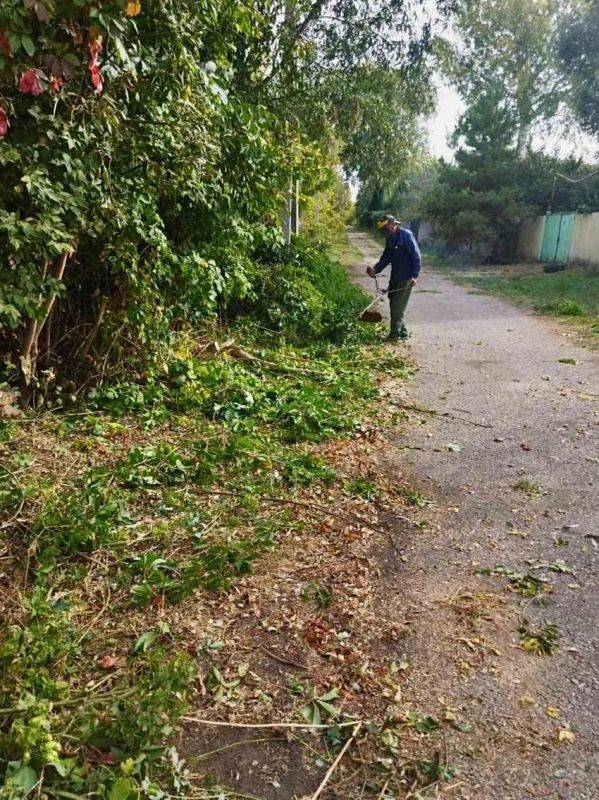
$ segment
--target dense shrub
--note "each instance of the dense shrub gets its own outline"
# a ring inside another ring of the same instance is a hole
[[[351,0],[334,20],[320,4],[308,9],[297,3],[292,18],[282,20],[278,3],[257,4],[251,0],[103,0],[12,0],[0,4],[0,254],[5,269],[0,270],[0,378],[19,383],[25,404],[55,379],[73,388],[103,378],[111,365],[137,360],[138,353],[168,344],[173,330],[218,315],[224,320],[254,305],[264,323],[280,327],[281,315],[291,313],[293,329],[306,314],[311,336],[332,325],[330,308],[318,309],[319,297],[308,285],[311,260],[302,276],[291,266],[278,268],[280,283],[253,260],[257,250],[274,250],[290,185],[299,181],[311,236],[337,229],[348,214],[348,191],[338,176],[341,161],[356,174],[379,163],[372,155],[397,136],[399,113],[405,122],[421,110],[428,77],[421,54],[430,41],[426,25],[417,36],[408,3],[383,2],[374,7]],[[402,30],[395,43],[381,41],[380,27],[391,23]],[[370,142],[370,114],[377,110],[378,140]],[[357,92],[362,96],[363,109],[355,105]],[[399,65],[410,65],[409,80]]]

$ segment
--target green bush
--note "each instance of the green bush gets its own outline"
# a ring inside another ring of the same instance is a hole
[[[364,292],[350,282],[343,267],[328,256],[323,246],[315,245],[302,236],[297,236],[289,247],[277,242],[262,247],[255,254],[260,266],[256,273],[251,303],[246,304],[240,312],[258,319],[268,330],[282,335],[290,341],[299,343],[319,339],[340,342],[352,333],[356,316],[364,303]]]

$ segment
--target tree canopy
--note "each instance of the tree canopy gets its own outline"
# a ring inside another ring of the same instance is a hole
[[[568,83],[561,69],[557,53],[558,22],[563,13],[563,4],[553,0],[465,0],[460,4],[456,19],[458,39],[456,44],[444,43],[440,50],[445,68],[468,105],[476,102],[480,94],[493,95],[498,99],[503,125],[509,124],[518,156],[523,157],[530,140],[531,128],[535,122],[552,118],[567,96]]]
[[[599,0],[592,0],[566,17],[561,26],[559,45],[560,54],[571,81],[573,107],[582,126],[591,134],[599,137],[599,49],[597,45],[599,38]]]
[[[484,0],[480,2],[464,0],[456,16],[456,39],[437,42],[437,54],[446,76],[457,88],[465,103],[465,108],[452,135],[455,150],[454,163],[441,163],[435,180],[423,197],[421,213],[432,221],[441,237],[451,245],[469,247],[479,256],[514,256],[519,223],[526,217],[542,213],[548,209],[592,211],[598,209],[597,180],[576,182],[555,181],[557,172],[575,180],[589,173],[591,168],[576,159],[560,159],[535,152],[531,146],[531,133],[566,112],[571,99],[571,86],[576,85],[575,72],[565,69],[557,51],[560,43],[564,59],[567,37],[582,36],[581,17],[575,15],[564,22],[564,7],[551,0]],[[587,69],[582,46],[570,40],[570,54],[578,53],[580,69]],[[578,84],[580,91],[587,91],[591,83],[582,81]]]

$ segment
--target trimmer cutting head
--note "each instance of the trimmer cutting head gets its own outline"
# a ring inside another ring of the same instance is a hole
[[[383,318],[380,312],[366,309],[362,314],[360,319],[364,322],[371,323],[377,323],[381,322]]]

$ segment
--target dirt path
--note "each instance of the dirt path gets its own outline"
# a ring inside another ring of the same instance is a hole
[[[572,345],[562,329],[497,299],[479,295],[425,269],[406,316],[413,335],[409,348],[420,369],[403,398],[390,397],[388,402],[434,409],[438,414],[410,413],[413,424],[389,442],[388,451],[380,456],[382,468],[403,473],[433,504],[422,511],[429,526],[414,534],[398,523],[396,535],[403,542],[403,557],[386,570],[381,612],[405,625],[406,635],[397,646],[397,654],[409,662],[403,700],[416,709],[452,721],[452,733],[439,741],[440,757],[457,770],[449,796],[483,800],[522,800],[536,797],[587,800],[599,797],[599,701],[597,693],[599,670],[599,589],[597,559],[599,531],[597,413],[599,394],[599,356]],[[550,655],[535,655],[520,648],[519,624],[534,632],[546,620],[559,627],[559,648]],[[549,581],[536,597],[522,596],[508,574],[480,575],[480,570],[500,567]],[[368,237],[355,232],[351,240],[365,255],[356,277],[369,290],[373,284],[362,272],[381,252]]]

